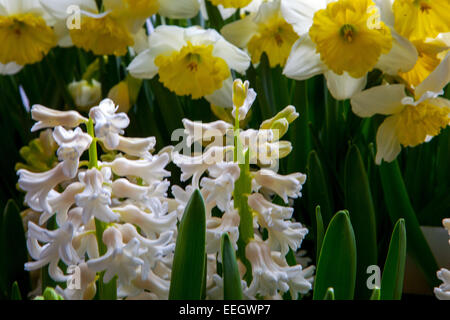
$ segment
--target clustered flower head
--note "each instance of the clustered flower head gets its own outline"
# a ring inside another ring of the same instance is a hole
[[[264,297],[275,298],[289,290],[294,299],[300,294],[305,294],[312,288],[313,265],[304,269],[301,265],[288,266],[285,256],[291,250],[296,253],[308,231],[301,223],[293,221],[293,210],[290,206],[290,199],[301,197],[302,186],[306,180],[306,176],[300,172],[282,176],[274,171],[276,161],[288,155],[292,148],[289,142],[279,140],[286,132],[290,122],[294,121],[298,116],[293,106],[288,106],[273,118],[264,122],[259,129],[239,130],[239,121],[244,119],[257,95],[249,86],[248,80],[243,83],[239,78],[233,85],[233,109],[232,113],[236,120],[235,126],[223,121],[208,123],[194,122],[184,118],[183,122],[188,146],[196,143],[205,148],[201,154],[184,155],[174,150],[173,161],[182,170],[181,180],[191,182],[185,189],[173,185],[172,191],[178,204],[179,214],[182,214],[190,196],[195,189],[199,188],[205,200],[207,219],[206,229],[208,261],[213,262],[208,265],[208,293],[214,298],[223,298],[223,291],[219,289],[223,282],[215,266],[216,256],[220,259],[220,238],[223,233],[228,233],[233,246],[237,251],[239,238],[243,241],[245,246],[245,258],[250,262],[251,270],[246,270],[241,263],[243,293],[248,298]],[[248,283],[244,281],[246,272],[252,274],[252,281]],[[284,205],[273,204],[274,197],[279,197]],[[264,237],[264,230],[269,235]]]
[[[154,138],[129,138],[122,135],[130,122],[126,114],[118,113],[113,101],[106,99],[90,110],[88,119],[73,111],[56,111],[36,104],[32,109],[33,119],[38,121],[32,130],[49,128],[58,147],[56,153],[59,162],[49,170],[37,173],[26,169],[18,170],[20,188],[26,192],[25,202],[34,211],[40,214],[37,222],[28,221],[27,244],[32,261],[25,265],[26,270],[36,270],[48,265],[49,275],[57,282],[70,281],[73,276],[62,271],[60,267],[60,260],[68,267],[79,267],[81,278],[81,288],[57,288],[65,299],[92,298],[95,293],[95,273],[104,272],[103,282],[107,282],[117,275],[118,297],[135,296],[149,290],[155,298],[165,299],[168,294],[168,276],[175,243],[177,215],[175,211],[169,212],[167,193],[170,183],[164,179],[171,175],[165,168],[171,159],[167,153],[151,154],[156,142]],[[114,159],[109,162],[97,161],[97,142],[106,151],[115,153]],[[55,217],[56,230],[47,229],[48,221]],[[89,161],[82,157],[89,151]],[[155,291],[150,290],[156,286],[160,289]],[[100,243],[107,249],[102,251]]]
[[[78,268],[80,289],[56,287],[58,291],[65,299],[90,299],[95,295],[97,275],[101,275],[100,281],[107,283],[117,278],[117,295],[121,298],[143,298],[168,299],[171,269],[177,233],[177,225],[194,190],[199,188],[206,204],[206,251],[208,258],[208,298],[217,298],[223,295],[223,281],[216,268],[216,261],[221,261],[220,242],[223,234],[228,233],[234,248],[238,250],[238,240],[242,237],[245,247],[245,257],[251,270],[246,270],[241,262],[243,294],[251,300],[259,297],[274,298],[290,290],[292,297],[307,293],[311,289],[314,267],[288,266],[285,257],[289,251],[297,252],[308,231],[301,223],[294,222],[290,199],[299,198],[307,176],[300,173],[281,175],[273,170],[278,160],[288,155],[292,148],[289,141],[280,141],[290,125],[298,116],[294,107],[290,105],[274,117],[263,122],[260,129],[239,130],[239,120],[244,120],[257,95],[247,81],[236,80],[233,85],[233,113],[238,127],[222,121],[203,124],[184,119],[183,123],[188,147],[202,144],[206,147],[198,154],[183,154],[172,147],[165,148],[157,154],[151,154],[156,143],[155,138],[129,138],[122,135],[129,124],[127,114],[117,112],[118,108],[109,98],[89,110],[89,119],[74,111],[56,111],[37,104],[32,109],[33,119],[37,121],[32,130],[47,129],[46,133],[52,135],[58,161],[48,170],[36,172],[22,166],[18,171],[20,189],[26,192],[25,202],[38,217],[27,222],[27,245],[32,261],[26,263],[25,270],[36,270],[48,266],[49,277],[58,282],[74,282],[74,274],[61,270],[61,263],[71,269]],[[170,188],[175,199],[168,198],[170,172],[164,169],[171,160],[182,170],[181,181],[192,180],[184,189],[176,184]],[[108,161],[99,161],[97,143],[108,153]],[[221,146],[219,142],[231,134],[231,144]],[[243,277],[246,272],[252,274],[253,281],[247,283]],[[275,196],[279,197],[284,205],[271,203]],[[51,220],[57,228],[49,228]],[[250,169],[250,162],[259,168]]]

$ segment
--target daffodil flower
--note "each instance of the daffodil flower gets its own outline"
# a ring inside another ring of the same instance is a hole
[[[231,93],[232,78],[230,68],[242,74],[249,67],[250,59],[247,54],[224,39],[219,33],[212,29],[205,30],[199,27],[182,28],[175,26],[158,26],[150,36],[149,41],[150,47],[135,58],[127,68],[134,77],[150,79],[159,74],[159,80],[170,90],[179,95],[190,95],[194,100],[204,97],[212,104],[223,107],[232,107]]]
[[[450,32],[450,2],[446,0],[385,0],[392,3],[392,8],[395,21],[395,29],[403,36],[413,41],[416,40],[423,40],[427,38],[435,38],[438,34],[443,33]]]
[[[399,35],[382,21],[379,9],[372,0],[340,0],[336,1],[324,0],[313,1],[299,0],[284,0],[281,9],[286,20],[293,25],[295,30],[301,37],[294,45],[283,72],[287,77],[299,80],[305,80],[321,73],[326,77],[328,88],[333,96],[339,100],[351,98],[354,94],[363,90],[366,85],[368,72],[377,68],[389,74],[397,75],[398,72],[406,72],[412,69],[416,62],[418,55],[414,45]]]
[[[57,44],[57,38],[52,27],[53,21],[40,4],[38,0],[0,0],[0,40],[2,44],[2,50],[0,50],[0,61],[3,71],[10,74],[15,73],[24,65],[31,64],[41,61],[48,52]]]
[[[167,17],[176,19],[191,18],[195,16],[199,9],[199,5],[198,0],[107,0],[103,1],[103,13],[98,10],[95,0],[40,0],[54,18],[58,21],[57,28],[58,33],[64,41],[60,41],[60,45],[65,46],[75,45],[88,51],[91,51],[98,55],[114,55],[118,56],[125,55],[129,46],[133,46],[139,31],[144,24],[146,19],[157,13]],[[80,26],[73,27],[68,30],[64,23],[71,18],[67,11],[68,8],[73,5],[78,6],[81,10],[81,17]]]
[[[252,13],[240,20],[228,24],[220,30],[227,40],[241,48],[246,48],[250,54],[253,64],[260,63],[261,56],[264,52],[268,57],[269,63],[271,67],[280,66],[284,66],[291,51],[293,45],[299,37],[291,25],[284,18],[282,14],[280,0],[268,2],[263,2],[260,6],[258,11]]]
[[[361,117],[370,117],[376,114],[380,114],[388,116],[378,129],[376,140],[377,146],[376,163],[381,164],[382,160],[389,162],[393,161],[401,151],[401,146],[408,147],[413,147],[425,142],[439,134],[440,130],[450,125],[450,104],[448,99],[438,97],[443,94],[443,89],[450,80],[450,54],[443,61],[422,83],[418,85],[414,93],[414,97],[406,96],[405,85],[399,84],[377,86],[357,94],[352,98],[351,103],[353,112]]]

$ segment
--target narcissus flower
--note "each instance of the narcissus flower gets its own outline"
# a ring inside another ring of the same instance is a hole
[[[15,73],[19,66],[35,63],[41,61],[44,57],[57,43],[57,38],[52,27],[52,20],[48,14],[43,9],[38,0],[29,1],[23,0],[0,0],[0,41],[2,45],[0,52],[0,61],[4,73]]]
[[[133,60],[128,69],[134,77],[151,79],[158,74],[159,80],[169,89],[179,95],[190,95],[194,100],[204,97],[213,104],[224,107],[232,107],[230,89],[232,84],[231,69],[235,70],[240,73],[244,73],[251,61],[247,54],[227,41],[213,29],[206,30],[196,27],[183,28],[175,26],[159,26],[149,37],[150,48],[141,53]]]
[[[270,2],[265,2],[261,4],[258,11],[250,14],[244,18],[226,25],[221,31],[225,38],[239,47],[247,49],[252,59],[252,63],[259,63],[262,55],[264,52],[268,57],[271,68],[279,65],[284,66],[291,50],[292,46],[299,37],[293,28],[291,24],[287,23],[281,12],[280,5],[280,0]]]
[[[414,147],[426,141],[439,134],[441,130],[450,124],[450,104],[449,100],[439,97],[450,80],[450,54],[443,61],[416,89],[414,98],[406,95],[404,84],[385,85],[374,87],[355,95],[351,100],[353,112],[362,117],[370,117],[377,113],[388,116],[380,126],[376,135],[377,148],[376,163],[380,164],[382,160],[389,162],[393,161],[401,151],[401,146],[408,147]]]
[[[395,19],[395,28],[401,35],[413,40],[423,40],[427,38],[435,38],[438,34],[443,33],[450,32],[450,2],[446,0],[394,0],[392,7]]]
[[[307,79],[318,74],[324,74],[327,79],[328,88],[334,97],[340,100],[347,99],[364,88],[367,81],[367,73],[377,68],[387,73],[396,75],[399,71],[406,72],[413,68],[417,59],[417,51],[411,43],[397,34],[382,21],[378,8],[372,0],[362,0],[316,1],[312,2],[304,0],[287,0],[283,2],[282,11],[285,18],[288,22],[293,24],[295,30],[302,36],[294,45],[283,72],[288,77],[299,80]]]
[[[103,12],[100,12],[95,0],[40,0],[43,4],[54,17],[59,20],[58,29],[61,38],[65,37],[65,41],[61,41],[59,45],[68,46],[73,45],[93,52],[98,55],[113,55],[120,56],[125,54],[129,46],[133,46],[135,42],[134,39],[144,24],[146,19],[157,13],[175,19],[190,18],[196,15],[199,9],[199,5],[198,0],[107,0],[103,1]],[[65,25],[60,23],[71,18],[67,12],[67,8],[72,5],[77,5],[82,9],[80,25],[72,27],[69,31],[70,39],[67,36],[67,30],[64,30]]]

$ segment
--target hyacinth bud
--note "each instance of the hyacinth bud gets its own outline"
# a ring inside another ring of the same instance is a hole
[[[273,117],[270,119],[265,120],[262,124],[261,123],[260,129],[280,129],[280,127],[284,128],[286,126],[285,124],[286,120],[288,124],[287,126],[294,121],[299,117],[299,113],[296,112],[296,108],[294,106],[290,105],[289,105],[282,110]],[[280,135],[280,138],[284,135],[285,131],[284,133]]]
[[[89,108],[96,105],[100,102],[102,96],[101,87],[101,83],[92,78],[91,82],[86,81],[88,80],[75,81],[69,84],[68,87],[69,92],[73,99],[77,107],[78,107],[82,110]]]
[[[236,79],[233,84],[233,92],[232,96],[233,104],[233,109],[232,113],[233,117],[236,117],[236,112],[238,112],[238,120],[244,120],[253,103],[256,98],[256,93],[253,89],[249,89],[249,81],[245,81],[243,84],[241,79]]]

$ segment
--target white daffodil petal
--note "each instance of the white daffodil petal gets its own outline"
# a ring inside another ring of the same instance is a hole
[[[427,78],[420,84],[416,87],[415,94],[416,98],[420,97],[427,92],[440,92],[450,81],[450,53],[448,53],[445,58]]]
[[[352,77],[346,72],[343,73],[343,75],[338,75],[329,69],[325,74],[327,81],[327,85],[330,92],[335,99],[340,100],[345,100],[350,98],[356,94],[364,89],[367,83],[367,76],[362,77],[357,79]]]
[[[215,56],[224,59],[230,68],[244,75],[250,64],[250,58],[247,53],[230,43],[223,38],[219,38],[216,42],[213,49],[213,56]]]
[[[82,10],[94,13],[98,11],[97,6],[95,0],[39,0],[42,5],[51,15],[60,20],[65,20],[69,15],[68,8],[72,6],[78,7]]]
[[[23,66],[17,64],[13,62],[9,62],[11,63],[3,64],[0,63],[0,74],[3,75],[13,75],[21,71],[23,67]]]
[[[376,114],[390,115],[401,111],[404,107],[401,102],[404,97],[406,97],[405,86],[401,84],[396,84],[392,85],[385,85],[374,87],[356,94],[351,99],[351,105],[354,113],[361,117],[370,117]]]
[[[200,8],[200,4],[198,0],[159,0],[159,8],[158,13],[163,16],[168,18],[175,19],[187,19],[192,18],[198,14]]]
[[[254,36],[258,29],[258,25],[253,21],[255,15],[249,15],[249,16],[226,25],[220,30],[221,34],[229,41],[235,45],[241,48],[245,48],[252,37]]]
[[[154,77],[158,72],[158,68],[154,62],[156,56],[153,50],[147,49],[137,55],[135,59],[130,63],[127,69],[133,77],[143,79],[150,79]]]
[[[376,159],[376,164],[381,164],[382,160],[388,162],[392,162],[398,155],[401,151],[401,146],[398,140],[396,133],[397,118],[394,116],[390,116],[382,123],[378,129],[376,137],[377,150]]]
[[[213,105],[224,108],[233,108],[232,93],[233,80],[231,76],[224,81],[221,88],[217,90],[213,93],[209,95],[205,96],[205,99]]]
[[[317,10],[326,8],[327,2],[326,0],[283,0],[281,3],[281,10],[282,14],[285,19],[289,24],[293,25],[294,31],[300,36],[308,32],[313,22],[314,15]]]
[[[394,14],[392,9],[392,5],[394,0],[374,0],[375,3],[379,10],[381,17],[381,21],[382,21],[392,29],[394,27],[395,19]]]
[[[376,67],[381,70],[388,74],[396,75],[400,72],[407,72],[411,70],[415,65],[418,58],[418,54],[417,50],[413,44],[405,38],[401,36],[393,30],[391,32],[393,39],[392,48],[389,53],[381,55],[377,64]]]
[[[320,55],[316,53],[315,45],[312,41],[308,35],[306,35],[297,40],[294,44],[283,71],[283,74],[289,78],[297,80],[305,80],[322,73],[326,70],[326,67],[320,59]]]

